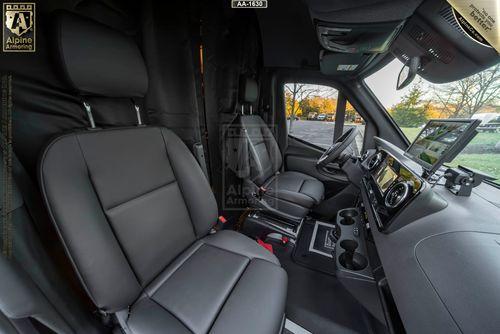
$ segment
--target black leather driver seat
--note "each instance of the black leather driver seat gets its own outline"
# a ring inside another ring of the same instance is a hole
[[[266,124],[260,116],[247,114],[240,117],[242,133],[246,138],[242,138],[248,144],[249,162],[249,173],[247,181],[264,190],[261,197],[270,207],[278,211],[277,213],[287,217],[300,218],[305,217],[312,207],[320,203],[324,195],[324,186],[322,182],[311,176],[298,172],[290,171],[280,172],[283,163],[281,152],[274,136]],[[241,81],[240,92],[240,99],[242,104],[251,105],[257,101],[257,84],[252,78],[247,78]]]
[[[196,161],[182,141],[171,131],[162,127],[134,127],[73,132],[59,137],[49,144],[41,158],[39,174],[42,191],[51,217],[77,273],[90,298],[101,311],[114,314],[126,333],[279,333],[282,327],[288,278],[275,256],[247,237],[232,231],[222,231],[208,235],[217,218],[217,206],[209,185]],[[121,34],[96,22],[64,12],[57,16],[59,51],[63,60],[64,71],[73,88],[84,97],[98,95],[111,98],[143,96],[147,90],[148,79],[145,65],[137,46]],[[130,112],[135,112],[131,103]]]

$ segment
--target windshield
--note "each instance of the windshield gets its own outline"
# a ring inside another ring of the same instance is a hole
[[[396,80],[403,63],[396,59],[383,68],[365,79],[366,83],[384,106],[410,142],[413,141],[429,119],[468,118],[479,119],[482,123],[477,127],[478,134],[449,165],[454,166],[460,165],[480,170],[487,173],[496,178],[495,182],[499,183],[500,175],[500,63],[462,80],[444,84],[434,84],[418,76],[409,86],[401,90],[396,91]]]

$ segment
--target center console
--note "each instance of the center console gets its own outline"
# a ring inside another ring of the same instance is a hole
[[[366,222],[362,208],[348,208],[338,211],[336,218],[336,234],[338,239],[335,245],[335,249],[333,253],[336,268],[335,275],[339,281],[368,311],[382,322],[384,322],[384,315],[379,296],[374,270],[378,265],[372,262],[368,249],[367,238],[367,232],[365,228]]]

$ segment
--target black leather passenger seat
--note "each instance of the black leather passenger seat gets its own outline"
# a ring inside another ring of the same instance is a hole
[[[244,160],[239,165],[248,165],[247,174],[237,174],[251,184],[265,190],[262,195],[262,200],[273,209],[273,213],[287,217],[291,217],[299,220],[305,217],[314,206],[319,204],[324,199],[324,186],[321,181],[311,176],[295,171],[281,171],[283,167],[282,153],[274,136],[268,126],[261,117],[250,113],[241,115],[240,122],[242,133],[240,146],[245,145],[246,150],[239,152],[248,152],[248,157],[238,156]],[[257,101],[258,90],[256,81],[250,78],[241,79],[240,92],[240,103],[244,106],[253,104]]]
[[[247,237],[232,231],[222,231],[208,235],[218,216],[217,205],[206,178],[184,143],[171,131],[162,127],[131,126],[126,128],[90,130],[66,134],[55,139],[49,144],[40,160],[39,174],[42,191],[51,217],[82,283],[93,302],[102,311],[115,314],[122,327],[134,333],[279,333],[283,322],[288,277],[275,256]],[[73,88],[83,97],[95,95],[112,97],[141,97],[147,92],[147,73],[139,50],[135,44],[118,33],[97,23],[63,11],[58,16],[59,51],[66,64],[64,71]],[[78,43],[83,39],[94,43]],[[132,104],[129,112],[135,112]]]

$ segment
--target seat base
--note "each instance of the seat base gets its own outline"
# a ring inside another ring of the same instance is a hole
[[[324,194],[324,186],[322,182],[308,175],[302,173],[291,171],[277,174],[268,180],[263,186],[266,190],[263,197],[267,204],[279,211],[298,218],[304,218],[313,206],[319,204],[323,198]]]
[[[247,237],[234,231],[220,231],[198,241],[184,252],[171,264],[145,289],[145,293],[132,307],[127,324],[132,333],[156,333],[160,332],[189,333],[280,333],[285,306],[287,285],[287,276],[275,256]]]

